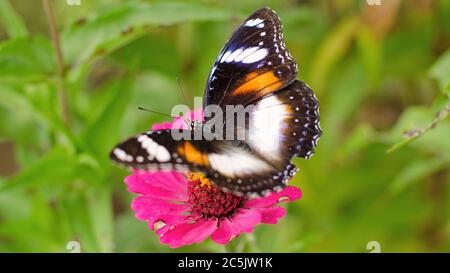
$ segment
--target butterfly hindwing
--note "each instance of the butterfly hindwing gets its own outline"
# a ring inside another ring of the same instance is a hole
[[[274,171],[267,175],[244,176],[240,178],[231,178],[224,176],[209,174],[207,174],[207,177],[223,190],[227,192],[230,192],[239,196],[246,195],[253,197],[266,195],[274,191],[279,191],[285,187],[290,179],[294,176],[298,169],[292,164],[288,164],[284,170],[278,172]]]
[[[225,105],[247,105],[269,93],[274,92],[290,84],[297,77],[297,64],[285,47],[280,20],[273,10],[266,7],[255,12],[241,24],[221,51],[209,75],[205,92],[204,101],[205,105],[215,104],[224,108]]]
[[[225,190],[239,195],[246,194],[261,195],[274,189],[282,189],[297,169],[291,164],[283,169],[278,169],[260,157],[244,144],[233,141],[180,140],[176,141],[172,139],[170,129],[139,134],[117,145],[112,151],[110,157],[115,161],[121,164],[132,168],[153,171],[188,171],[205,173],[213,183]]]
[[[205,145],[208,150],[207,155],[209,167],[202,170],[212,182],[224,190],[239,195],[247,194],[252,196],[265,194],[275,190],[281,189],[286,186],[289,179],[294,175],[297,170],[291,163],[280,167],[275,166],[271,162],[260,156],[244,142],[238,141],[208,141]]]
[[[318,102],[312,90],[303,82],[296,80],[295,82],[279,91],[270,94],[255,102],[253,110],[247,119],[247,127],[248,131],[247,142],[249,146],[266,159],[271,161],[279,166],[284,166],[289,162],[293,156],[306,158],[309,159],[312,155],[318,139],[321,134],[321,129],[319,123]]]
[[[289,154],[295,157],[301,157],[308,159],[313,155],[314,149],[317,145],[318,140],[322,134],[322,130],[320,126],[319,113],[319,103],[314,93],[304,82],[296,80],[294,83],[280,91],[277,95],[280,100],[290,104],[292,114],[289,115],[287,121],[288,125],[285,134],[285,138],[288,154]]]

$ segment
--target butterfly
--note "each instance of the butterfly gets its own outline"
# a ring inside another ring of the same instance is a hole
[[[236,131],[245,135],[244,139],[215,139],[211,140],[201,139],[185,139],[177,140],[172,137],[173,130],[162,130],[146,132],[132,137],[117,145],[110,154],[111,159],[128,167],[153,171],[157,170],[202,172],[216,185],[226,192],[231,192],[237,195],[262,196],[284,188],[298,169],[291,162],[292,158],[297,157],[308,159],[312,156],[322,131],[319,124],[319,103],[312,90],[303,82],[297,79],[298,65],[285,46],[280,19],[271,8],[262,8],[250,15],[234,32],[219,54],[209,74],[204,94],[203,107],[214,105],[224,112],[223,116],[228,116],[227,105],[253,106],[244,118],[244,126],[238,127]],[[203,122],[193,120],[186,132],[190,134],[203,129],[210,119],[206,118]]]

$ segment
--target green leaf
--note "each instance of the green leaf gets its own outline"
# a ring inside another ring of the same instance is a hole
[[[5,182],[0,187],[0,191],[4,191],[26,186],[29,185],[36,187],[44,183],[49,183],[66,181],[72,178],[77,174],[76,169],[76,162],[73,157],[70,156],[67,151],[58,147],[55,147],[40,160],[29,166],[18,174]]]
[[[28,31],[24,22],[22,19],[13,8],[8,0],[2,0],[0,3],[0,20],[6,30],[8,34],[11,38],[23,37],[28,36]]]
[[[97,242],[99,248],[101,252],[112,252],[114,247],[113,242],[113,234],[114,224],[113,220],[112,195],[112,191],[108,188],[103,188],[99,189],[98,189],[90,194],[89,211],[90,214],[93,232]]]
[[[323,150],[317,153],[317,157],[324,159],[324,162],[329,162],[329,158],[336,155],[334,150],[340,147],[342,134],[345,133],[345,122],[350,119],[352,115],[358,108],[365,97],[369,94],[368,81],[361,64],[358,59],[351,58],[346,63],[341,66],[339,73],[335,74],[330,84],[333,88],[329,90],[328,96],[323,96],[323,98],[328,100],[325,108],[322,99],[320,109],[322,117],[321,120],[321,125],[324,129],[324,133],[320,140],[319,148]],[[320,102],[321,97],[318,98]]]
[[[434,63],[429,72],[431,77],[437,80],[440,88],[444,93],[447,92],[450,96],[450,91],[449,87],[450,83],[450,50],[448,50],[441,56],[440,56],[438,60]]]
[[[103,107],[96,117],[89,123],[84,134],[81,137],[94,153],[98,156],[99,160],[104,162],[108,159],[108,155],[116,140],[119,133],[118,127],[123,116],[132,97],[134,88],[130,88],[130,81],[126,79],[122,79],[119,81],[113,82],[106,90],[110,96],[108,103],[103,103]]]
[[[149,231],[148,227],[141,222],[137,220],[133,212],[130,210],[115,217],[115,223],[115,252],[166,252],[168,251],[167,247],[159,242],[158,237],[149,235]],[[141,238],[145,238],[144,240]]]
[[[68,224],[70,227],[72,239],[80,242],[82,252],[96,252],[100,251],[90,213],[91,208],[90,204],[93,200],[86,195],[88,194],[68,193],[61,201],[62,217]]]
[[[36,36],[32,38],[19,38],[6,41],[0,44],[0,81],[8,81],[25,82],[45,79],[55,71],[55,62],[51,44],[49,40],[42,36]]]
[[[202,5],[190,3],[168,3],[164,2],[158,3],[132,2],[128,2],[117,5],[110,9],[102,12],[98,15],[75,23],[67,30],[62,34],[62,46],[66,62],[76,65],[88,61],[97,56],[105,55],[131,41],[143,36],[151,26],[166,26],[190,21],[224,20],[230,17],[230,13],[220,9],[212,8]]]
[[[77,240],[81,245],[81,252],[112,252],[114,247],[113,238],[113,233],[114,225],[113,220],[112,195],[111,189],[108,186],[96,187],[91,186],[83,190],[67,192],[60,200],[60,209],[61,218],[68,227],[70,235],[70,240]]]
[[[344,19],[331,31],[318,48],[313,63],[311,75],[311,85],[320,93],[323,89],[328,78],[328,75],[333,66],[342,58],[349,49],[352,41],[358,28],[359,22],[358,18],[354,17]]]
[[[181,61],[181,57],[174,41],[167,38],[155,35],[147,35],[118,50],[112,55],[113,59],[125,67],[133,66],[133,69],[139,70],[156,71],[164,73],[168,75],[180,75]],[[158,55],[153,53],[158,52]]]
[[[443,156],[448,157],[448,153],[445,152],[450,150],[450,124],[445,119],[450,112],[450,103],[436,115],[424,107],[410,107],[404,112],[397,123],[384,137],[386,141],[392,145],[386,152],[392,152],[406,145],[414,142],[415,147],[419,147],[422,151],[432,152]]]
[[[13,139],[18,143],[24,143],[42,147],[45,146],[48,123],[43,115],[37,111],[24,93],[20,88],[16,88],[6,85],[0,84],[0,132],[4,138],[5,137]],[[19,112],[18,109],[22,109]]]
[[[424,159],[420,158],[412,162],[408,163],[406,167],[402,169],[389,186],[387,191],[391,194],[397,194],[402,191],[415,182],[418,182],[423,179],[436,172],[450,163],[447,160],[439,158],[428,158]]]
[[[371,80],[376,83],[379,80],[381,67],[381,47],[380,42],[375,38],[373,33],[367,27],[361,26],[358,31],[357,36],[358,53],[360,54],[362,60],[368,75]]]
[[[57,205],[44,198],[43,192],[35,191],[22,191],[27,193],[22,195],[22,200],[8,205],[10,206],[13,204],[17,206],[22,202],[26,203],[30,208],[25,215],[19,218],[11,219],[0,224],[0,237],[5,238],[14,242],[11,246],[13,248],[8,251],[31,252],[58,252],[65,247],[65,242],[61,242],[65,236],[65,230],[59,225],[58,216],[55,212],[55,208]],[[5,194],[15,193],[11,191]]]
[[[10,191],[6,192],[0,192],[0,217],[4,220],[15,220],[19,219],[24,218],[30,215],[32,208],[31,200],[28,197],[23,191]],[[1,181],[0,184],[1,185],[6,181]]]
[[[77,145],[73,132],[68,129],[57,114],[55,108],[57,104],[55,97],[56,91],[46,83],[39,82],[23,86],[4,83],[0,85],[0,125],[1,123],[0,131],[8,137],[25,144],[32,144],[39,147],[41,150],[47,148],[49,145],[48,135],[50,131],[54,132],[59,143],[66,145],[70,149]]]
[[[423,24],[417,24],[413,27],[405,28],[401,30],[393,31],[391,35],[387,36],[383,42],[383,68],[382,73],[384,77],[400,78],[409,77],[417,78],[418,77],[423,77],[433,60],[433,35],[434,30],[432,26],[424,22]]]
[[[337,156],[341,159],[343,159],[354,154],[355,153],[362,150],[374,141],[376,134],[371,126],[367,124],[362,124],[352,132],[344,141],[339,148]]]

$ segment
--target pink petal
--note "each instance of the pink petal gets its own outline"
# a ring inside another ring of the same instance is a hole
[[[233,230],[230,220],[225,218],[221,220],[218,228],[211,236],[212,240],[220,244],[226,244],[238,234],[237,232]]]
[[[201,242],[208,238],[217,228],[217,220],[212,220],[200,219],[200,220],[181,223],[175,225],[170,229],[166,232],[162,234],[160,238],[160,242],[168,245],[173,248],[180,247],[182,246]]]
[[[252,232],[255,225],[261,223],[261,214],[260,212],[256,210],[246,209],[240,209],[231,219],[231,225],[233,229],[234,230],[240,233],[245,232]]]
[[[287,201],[291,202],[296,200],[300,198],[302,194],[300,189],[297,188],[293,186],[288,186],[278,193],[273,193],[267,197],[263,197],[252,199],[246,202],[244,205],[245,208],[258,208],[271,207],[281,202]]]
[[[257,210],[259,210],[262,216],[262,223],[271,224],[276,224],[278,221],[278,219],[284,217],[286,214],[286,209],[282,207],[274,207],[270,208],[257,208]]]
[[[226,244],[241,233],[248,233],[252,232],[255,225],[261,223],[262,217],[261,213],[257,210],[252,210],[242,209],[237,212],[237,214],[230,219],[232,220],[226,219],[221,220],[219,227],[212,235],[211,238],[216,242],[220,244]]]
[[[188,205],[172,203],[158,198],[154,198],[146,196],[139,196],[134,198],[131,204],[131,208],[135,211],[136,218],[140,220],[147,221],[151,224],[156,221],[162,220],[168,224],[173,224],[177,222],[174,220],[181,220],[185,218],[182,214],[189,210],[189,206]]]
[[[172,123],[170,122],[163,122],[159,124],[154,124],[152,125],[152,129],[153,131],[162,130],[166,130],[171,129],[172,125]]]
[[[180,117],[177,117],[173,120],[171,129],[188,129],[188,124],[189,120],[187,121]]]
[[[170,230],[171,225],[165,223],[167,222],[160,220],[154,222],[153,223],[149,223],[148,226],[150,230],[154,230],[156,234],[161,236],[161,234],[163,234],[169,230]],[[161,226],[158,225],[161,224]]]
[[[192,221],[193,216],[191,214],[183,215],[179,215],[161,214],[159,218],[148,221],[148,226],[150,230],[154,230],[156,234],[160,235],[160,236],[165,233],[169,230],[175,225],[187,222],[188,221]]]
[[[126,177],[124,182],[128,185],[128,191],[152,197],[177,201],[187,201],[188,197],[187,188],[187,181],[184,175],[176,172],[149,172],[136,170],[133,174]]]

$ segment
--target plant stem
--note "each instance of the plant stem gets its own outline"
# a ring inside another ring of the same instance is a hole
[[[430,130],[434,128],[438,125],[438,123],[442,121],[449,116],[450,112],[450,102],[445,108],[438,112],[436,116],[429,125],[423,128],[416,128],[411,130],[407,132],[405,132],[405,134],[407,138],[400,142],[395,144],[388,149],[386,153],[390,153],[393,152],[417,139],[418,138],[423,135]]]
[[[65,73],[64,62],[61,47],[58,31],[57,30],[55,18],[53,12],[52,7],[49,0],[42,0],[43,9],[46,15],[49,26],[49,29],[53,46],[55,51],[55,56],[57,64],[57,79],[56,84],[62,109],[61,109],[63,120],[66,124],[69,123],[68,106],[67,98],[64,89],[64,79]]]
[[[55,51],[58,68],[58,75],[61,77],[65,76],[64,75],[64,65],[61,48],[59,40],[59,35],[56,28],[56,22],[54,17],[52,8],[50,3],[49,0],[42,0],[43,7],[49,24],[49,28],[52,41]]]

